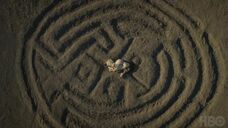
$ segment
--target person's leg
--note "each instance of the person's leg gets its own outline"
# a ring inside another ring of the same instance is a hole
[[[125,73],[126,72],[122,72],[121,74],[120,72],[120,77],[123,78]]]
[[[120,73],[120,77],[123,78],[126,73],[131,69],[127,68],[125,69]]]

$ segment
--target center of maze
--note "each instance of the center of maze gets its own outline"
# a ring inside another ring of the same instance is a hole
[[[36,117],[44,122],[39,124],[51,127],[140,127],[146,126],[155,127],[187,127],[193,124],[196,119],[210,106],[209,103],[213,103],[217,92],[219,94],[223,79],[218,76],[222,71],[223,65],[216,62],[223,61],[218,49],[214,47],[213,40],[209,34],[201,29],[197,22],[178,8],[164,0],[159,1],[141,0],[123,0],[114,1],[104,0],[88,2],[70,1],[55,1],[39,15],[29,32],[25,35],[25,39],[20,60],[21,62],[21,71],[23,78],[25,89],[30,100],[26,101],[33,111],[38,113]],[[132,63],[134,67],[126,79],[119,78],[119,74],[111,73],[104,67],[104,62],[110,58],[120,58]]]

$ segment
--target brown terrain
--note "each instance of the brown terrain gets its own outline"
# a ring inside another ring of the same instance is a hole
[[[227,128],[228,110],[227,76],[228,48],[228,0],[222,0],[93,0],[0,0],[0,63],[0,128],[136,128],[185,128],[216,127]],[[124,78],[120,78],[118,73],[109,72],[104,63],[108,58],[116,59],[121,58],[131,63],[131,70]],[[202,117],[213,117],[212,122],[203,120]]]

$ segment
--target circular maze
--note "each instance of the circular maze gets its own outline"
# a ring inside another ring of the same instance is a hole
[[[36,114],[36,119],[38,119],[41,125],[49,127],[136,127],[188,127],[211,107],[220,93],[222,87],[223,77],[220,75],[223,71],[223,59],[216,41],[206,32],[201,29],[198,22],[178,8],[164,0],[159,1],[157,0],[119,0],[113,1],[109,0],[87,1],[81,1],[68,0],[64,1],[55,1],[49,6],[36,18],[31,27],[25,35],[19,58],[21,78],[23,82],[23,92],[25,101]],[[120,78],[118,73],[110,73],[104,66],[104,62],[109,58],[122,58],[132,63],[133,69],[125,79]]]

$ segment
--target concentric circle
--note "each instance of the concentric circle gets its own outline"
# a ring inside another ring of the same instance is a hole
[[[53,127],[139,127],[145,126],[154,127],[187,127],[215,102],[222,87],[223,77],[219,74],[223,74],[223,59],[215,40],[206,32],[201,29],[198,22],[173,5],[165,1],[117,0],[118,1],[104,0],[93,1],[87,2],[70,0],[64,1],[54,2],[41,13],[34,22],[30,30],[26,33],[20,56],[20,70],[23,78],[25,90],[30,100],[31,104],[29,104],[37,114],[37,118],[41,119],[42,125]],[[124,79],[119,78],[118,74],[108,72],[103,63],[109,58],[122,58],[132,63],[134,68],[130,74]]]

